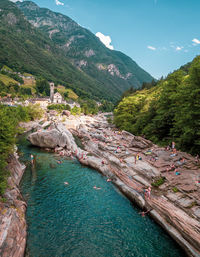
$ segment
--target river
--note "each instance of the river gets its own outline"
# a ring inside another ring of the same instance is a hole
[[[183,257],[185,255],[176,243],[151,219],[148,216],[142,217],[139,209],[135,206],[119,192],[113,184],[106,181],[106,178],[94,170],[80,165],[77,160],[62,160],[61,164],[56,163],[59,158],[52,153],[48,153],[29,145],[24,138],[19,141],[19,149],[22,153],[21,160],[27,164],[30,159],[30,152],[36,156],[36,164],[34,168],[29,164],[28,165],[21,182],[21,191],[28,205],[26,216],[28,225],[28,235],[27,242],[26,257],[114,257],[127,257],[131,256],[140,257]],[[99,187],[99,190],[93,188],[94,186]],[[68,185],[63,183],[68,181]]]

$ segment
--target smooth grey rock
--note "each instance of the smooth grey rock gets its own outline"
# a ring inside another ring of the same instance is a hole
[[[151,186],[151,184],[149,183],[141,177],[137,175],[134,175],[133,178],[134,179],[142,184],[147,187]]]
[[[182,207],[187,208],[191,206],[194,202],[194,200],[189,198],[182,198],[178,200],[177,199],[178,204]]]
[[[64,148],[65,147],[69,150],[73,151],[73,152],[77,150],[77,146],[71,133],[64,125],[59,123],[60,124],[54,124],[55,128],[51,130],[48,130],[40,132],[39,131],[31,134],[28,136],[28,140],[34,145],[45,148],[55,148],[60,147]]]
[[[167,198],[173,202],[177,201],[183,197],[183,194],[179,192],[176,193],[170,192],[166,195]]]
[[[195,216],[199,218],[200,220],[200,206],[196,206],[192,208],[192,210]]]
[[[122,181],[117,178],[118,179],[114,180],[114,184],[115,184],[119,187],[120,191],[122,191],[128,198],[134,202],[136,202],[140,208],[144,208],[145,204],[145,200],[143,198],[138,192],[124,184]]]
[[[24,166],[20,164],[18,160],[14,156],[10,156],[8,167],[11,176],[8,179],[8,183],[9,187],[6,190],[4,197],[8,198],[6,203],[1,203],[0,222],[0,256],[5,257],[23,257],[24,255],[26,243],[26,234],[27,236],[25,214],[26,210],[26,203],[22,199],[18,186],[24,171]]]
[[[61,143],[62,145],[60,145],[60,133],[55,129],[51,129],[53,130],[41,132],[37,132],[33,133],[28,136],[28,140],[34,145],[41,147],[50,148],[54,148],[58,146],[62,146],[63,148],[63,142]]]
[[[164,219],[160,216],[158,212],[154,210],[152,210],[151,209],[150,214],[157,222],[158,223],[170,234],[172,238],[174,238],[179,245],[185,250],[188,255],[188,256],[195,257],[200,257],[200,256],[199,252],[195,249],[193,247],[189,242],[185,240],[179,232]]]

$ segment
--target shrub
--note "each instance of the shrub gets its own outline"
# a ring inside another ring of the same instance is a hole
[[[71,110],[71,114],[74,115],[80,115],[81,113],[81,108],[79,108],[76,106],[74,106]]]
[[[160,177],[156,179],[151,185],[155,187],[159,187],[161,185],[165,182],[165,177]]]
[[[173,187],[172,190],[175,194],[176,193],[180,191],[179,190],[177,187]]]

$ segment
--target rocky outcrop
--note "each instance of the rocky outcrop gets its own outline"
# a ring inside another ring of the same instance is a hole
[[[33,145],[45,148],[52,148],[59,147],[63,147],[66,145],[67,139],[65,136],[66,135],[59,132],[55,129],[53,129],[50,131],[34,132],[28,136],[28,139]]]
[[[146,149],[144,148],[152,147],[153,143],[152,145],[152,142],[141,137],[137,136],[135,136],[131,142],[131,146],[134,147],[141,149]]]
[[[64,110],[62,114],[63,115],[67,115],[65,116],[69,117],[71,113],[69,112],[71,111],[65,110]]]
[[[4,196],[4,202],[1,201],[0,206],[0,257],[23,257],[24,255],[26,243],[26,222],[25,218],[26,204],[23,200],[18,187],[25,168],[25,166],[19,163],[17,154],[10,156],[8,167],[9,171],[10,171],[11,175],[8,179],[8,184],[9,186]]]
[[[59,123],[60,124],[54,124],[50,130],[46,130],[40,131],[40,130],[29,135],[28,139],[33,145],[38,146],[44,148],[49,148],[53,149],[61,147],[61,148],[65,148],[70,151],[74,152],[78,151],[79,152],[81,151],[77,146],[71,133],[63,124]]]
[[[80,162],[97,170],[110,179],[129,199],[137,204],[141,208],[149,211],[149,213],[179,244],[184,249],[188,256],[196,257],[200,257],[200,227],[199,223],[200,219],[200,203],[199,199],[200,185],[195,184],[200,171],[198,165],[196,165],[193,157],[185,153],[177,152],[175,156],[168,151],[155,145],[151,142],[141,137],[135,136],[125,131],[120,132],[115,129],[111,129],[107,123],[105,117],[99,116],[89,119],[81,117],[76,123],[76,128],[71,129],[72,133],[79,137],[86,151],[82,151],[77,147],[70,131],[66,129],[68,123],[70,127],[70,118],[65,121],[65,126],[58,124],[51,129],[58,134],[58,142],[63,142],[65,149],[76,149],[75,152]],[[176,167],[181,167],[181,170],[178,177],[174,171],[166,171],[166,167],[172,164]],[[30,136],[38,138],[43,137],[44,133],[51,135],[50,131],[34,133]],[[151,186],[151,197],[144,194],[144,189]],[[156,184],[161,181],[160,185],[152,187],[152,183]],[[183,156],[185,159],[184,164],[180,161]],[[60,140],[64,133],[65,139]],[[136,159],[137,154],[139,154],[140,159]],[[37,145],[42,144],[38,140]],[[42,138],[42,142],[46,141]]]
[[[33,129],[37,129],[41,128],[41,126],[38,121],[31,121],[29,122],[21,122],[20,121],[19,126],[24,129],[25,132],[28,132],[32,130]]]
[[[193,158],[185,153],[177,152],[175,157],[168,151],[155,145],[150,141],[143,138],[135,136],[125,131],[118,131],[109,129],[106,124],[102,130],[102,122],[98,119],[92,124],[88,124],[82,129],[78,130],[78,134],[85,148],[90,154],[84,159],[80,159],[81,163],[91,167],[99,171],[106,176],[132,201],[145,210],[149,210],[149,213],[179,244],[185,251],[188,256],[200,257],[200,217],[199,186],[194,183],[199,173],[199,168],[195,166],[195,162]],[[180,175],[176,176],[175,172],[166,172],[166,167],[173,164],[177,167],[181,167]],[[151,186],[152,188],[151,197],[145,196],[144,189]],[[161,180],[163,184],[158,187],[152,187],[151,184]],[[183,164],[179,161],[183,156],[186,160]],[[140,160],[136,160],[136,156],[139,152]]]

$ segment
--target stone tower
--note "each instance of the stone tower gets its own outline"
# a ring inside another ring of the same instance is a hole
[[[50,84],[50,97],[51,103],[53,103],[54,97],[54,84],[52,81]]]

